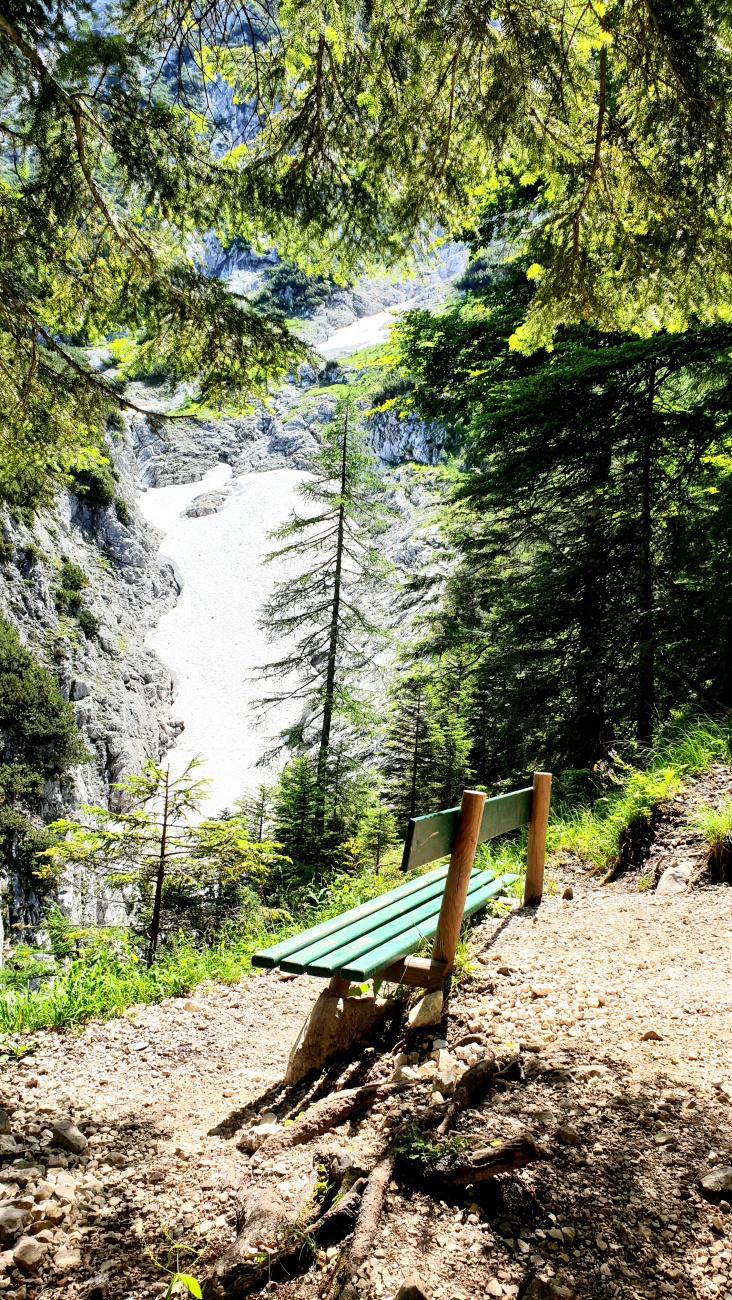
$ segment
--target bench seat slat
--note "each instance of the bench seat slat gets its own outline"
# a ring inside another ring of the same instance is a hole
[[[423,888],[395,901],[387,894],[388,905],[368,916],[354,917],[352,911],[342,914],[343,925],[340,929],[312,943],[310,931],[301,936],[305,942],[302,947],[281,960],[282,970],[298,973],[307,969],[312,973],[318,973],[315,966],[332,967],[334,953],[348,947],[363,936],[368,936],[367,943],[376,943],[382,928],[395,922],[400,925],[399,918],[410,917],[426,905],[432,910],[439,910],[444,889],[444,879],[425,879]]]
[[[399,901],[391,908],[385,909],[371,918],[364,918],[318,944],[292,955],[281,962],[282,970],[299,973],[306,971],[312,975],[329,975],[342,966],[399,934],[406,926],[415,926],[439,915],[444,885],[439,881],[431,884],[427,891]],[[493,873],[473,871],[470,888],[474,889],[493,880]]]
[[[424,940],[434,937],[436,931],[438,915],[421,926],[417,925],[404,930],[401,934],[372,950],[366,955],[344,966],[335,973],[354,982],[363,982],[394,961],[408,954]],[[463,915],[468,916],[478,910],[499,893],[504,886],[513,882],[519,877],[509,874],[500,877],[488,884],[482,885],[468,893]]]
[[[371,917],[390,906],[394,901],[408,897],[420,892],[433,882],[444,882],[447,875],[447,865],[443,865],[376,898],[358,906],[268,948],[254,953],[251,960],[254,967],[272,968],[281,964],[282,959],[292,956],[300,950],[310,946],[316,941],[337,933],[349,924],[362,918]]]

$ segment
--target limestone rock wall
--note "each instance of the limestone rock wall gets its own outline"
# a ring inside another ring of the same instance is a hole
[[[132,437],[128,430],[109,442],[109,456],[116,473],[118,494],[129,506],[129,523],[119,522],[114,505],[93,509],[76,496],[62,492],[52,509],[38,513],[32,523],[20,521],[6,507],[0,515],[0,530],[11,555],[0,567],[0,612],[16,628],[21,640],[57,678],[63,696],[73,703],[76,720],[90,758],[67,779],[46,784],[42,810],[46,819],[66,813],[87,802],[112,807],[119,796],[112,786],[127,774],[139,771],[146,757],[160,759],[184,725],[173,717],[174,684],[168,669],[144,643],[147,631],[177,599],[178,589],[171,567],[157,559],[158,537],[136,510],[137,470]],[[113,897],[105,884],[76,877],[63,882],[58,901],[76,919],[107,923],[123,920],[127,911],[119,895]],[[56,596],[63,556],[81,568],[89,581],[82,598],[99,622],[99,635],[87,638],[74,616],[58,610]],[[40,918],[38,902],[27,890],[22,898],[9,880],[12,902],[25,924],[36,925]]]

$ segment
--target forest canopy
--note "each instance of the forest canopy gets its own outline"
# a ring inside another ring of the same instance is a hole
[[[525,350],[550,341],[558,325],[585,320],[598,328],[644,333],[727,319],[730,294],[731,46],[727,7],[676,0],[560,5],[395,4],[390,0],[362,6],[264,3],[166,6],[127,0],[98,14],[81,3],[57,8],[32,0],[12,0],[0,18],[0,392],[6,423],[0,486],[6,496],[33,497],[96,446],[99,416],[123,399],[76,349],[128,333],[177,380],[196,380],[206,401],[240,403],[305,353],[286,325],[231,294],[222,281],[205,274],[199,239],[209,233],[273,245],[305,270],[343,279],[377,264],[392,265],[442,232],[465,234],[478,247],[498,240],[505,257],[523,256],[536,291],[513,333],[513,346]]]

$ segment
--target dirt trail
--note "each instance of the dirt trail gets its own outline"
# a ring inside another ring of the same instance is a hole
[[[358,1281],[363,1297],[393,1296],[407,1274],[416,1271],[430,1300],[522,1294],[529,1278],[544,1279],[531,1294],[549,1296],[552,1282],[581,1297],[721,1297],[732,1300],[732,1214],[701,1199],[696,1182],[701,1171],[732,1163],[732,993],[729,958],[732,935],[732,891],[722,886],[664,898],[622,880],[607,889],[574,873],[572,901],[560,898],[565,879],[536,913],[519,909],[504,919],[488,919],[474,934],[474,973],[455,990],[441,1031],[451,1045],[467,1032],[482,1032],[498,1051],[520,1045],[523,1077],[496,1087],[480,1108],[464,1115],[456,1132],[484,1146],[529,1130],[546,1150],[547,1160],[502,1181],[475,1206],[437,1204],[424,1195],[390,1191],[376,1249]],[[176,1242],[186,1244],[180,1262],[198,1276],[234,1237],[237,1196],[253,1184],[273,1187],[286,1202],[310,1173],[320,1140],[273,1161],[254,1162],[235,1148],[240,1129],[276,1109],[287,1051],[322,981],[266,975],[149,1008],[138,1008],[113,1023],[91,1025],[82,1035],[40,1034],[37,1052],[3,1071],[2,1094],[18,1149],[3,1156],[4,1199],[36,1218],[24,1228],[43,1247],[37,1273],[15,1265],[8,1244],[0,1259],[0,1294],[10,1297],[148,1297],[165,1291],[164,1274],[155,1265]],[[330,1138],[368,1168],[383,1145],[382,1115],[346,1124]],[[321,1253],[308,1272],[273,1289],[280,1298],[326,1296],[337,1252]],[[57,1115],[74,1119],[90,1143],[80,1156],[66,1155],[48,1139]],[[375,1052],[359,1061],[362,1071],[387,1069]],[[400,1103],[408,1119],[411,1094]]]

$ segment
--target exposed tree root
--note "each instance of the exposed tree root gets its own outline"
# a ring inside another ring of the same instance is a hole
[[[374,1167],[363,1195],[353,1237],[345,1263],[344,1270],[339,1279],[343,1284],[340,1300],[353,1300],[357,1293],[353,1284],[353,1280],[360,1269],[370,1257],[374,1241],[380,1222],[384,1198],[392,1175],[395,1159],[395,1153],[389,1150]]]
[[[257,1151],[257,1159],[277,1156],[295,1146],[305,1143],[344,1122],[349,1118],[371,1109],[376,1102],[396,1091],[403,1085],[385,1084],[373,1084],[358,1088],[335,1093],[316,1103],[290,1126],[266,1138]]]
[[[435,1131],[437,1135],[444,1135],[450,1128],[459,1114],[470,1107],[477,1098],[485,1093],[495,1074],[495,1056],[493,1052],[487,1052],[484,1057],[466,1071],[456,1086],[454,1094],[446,1108],[442,1119]]]
[[[296,1202],[286,1205],[275,1192],[264,1189],[252,1189],[242,1200],[237,1217],[237,1238],[215,1263],[213,1271],[206,1284],[204,1295],[209,1300],[224,1296],[233,1300],[261,1287],[264,1281],[283,1272],[288,1273],[300,1271],[299,1258],[303,1250],[303,1232],[320,1210],[312,1198],[315,1181],[313,1177]]]
[[[545,1154],[530,1137],[526,1136],[515,1141],[469,1153],[461,1153],[444,1157],[431,1167],[424,1179],[425,1189],[437,1197],[446,1190],[471,1185],[507,1173],[544,1158]]]

